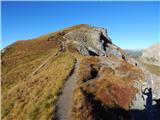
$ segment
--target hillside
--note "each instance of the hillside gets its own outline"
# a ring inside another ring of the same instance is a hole
[[[160,43],[159,43],[152,45],[149,47],[145,49],[144,50],[141,58],[143,62],[144,61],[146,63],[155,65],[160,66]]]
[[[142,50],[128,50],[126,49],[124,50],[128,56],[134,59],[144,68],[149,71],[153,74],[160,76],[160,66],[157,64],[159,64],[158,60],[159,62],[159,50],[157,46],[159,45],[155,45],[155,49],[153,44],[152,47],[150,47],[144,50],[140,49]],[[155,53],[153,55],[152,53],[147,54],[148,49],[149,51],[151,52],[153,50],[149,50],[151,48],[152,49],[154,49]],[[152,56],[149,56],[150,55]]]
[[[145,120],[151,117],[155,120],[159,120],[160,116],[160,109],[158,106],[160,102],[160,77],[157,76],[147,71],[137,64],[137,61],[128,56],[121,48],[114,44],[110,37],[108,36],[106,28],[96,27],[84,24],[73,26],[62,30],[44,35],[31,40],[23,40],[15,42],[3,50],[2,53],[2,120],[107,120]],[[148,94],[152,94],[153,98],[149,99],[154,102],[148,103],[148,96],[145,94],[148,89]]]
[[[128,56],[132,57],[133,58],[137,59],[142,56],[143,50],[141,49],[134,49],[136,50],[132,49],[134,50],[130,49],[132,50],[126,49],[124,49],[124,50]]]

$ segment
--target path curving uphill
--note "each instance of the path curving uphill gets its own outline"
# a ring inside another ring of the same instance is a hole
[[[57,116],[56,120],[70,120],[70,114],[72,99],[74,89],[76,85],[77,80],[76,77],[76,70],[79,63],[77,61],[74,66],[73,70],[71,74],[67,80],[65,84],[63,90],[62,88],[62,93],[57,103]]]

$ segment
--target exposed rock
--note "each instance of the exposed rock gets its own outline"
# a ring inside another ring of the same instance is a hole
[[[98,66],[101,68],[98,70],[98,75],[94,79],[88,80],[82,84],[81,85],[86,95],[87,94],[92,96],[94,96],[90,98],[97,100],[104,106],[110,109],[111,108],[115,109],[118,108],[123,110],[130,111],[132,112],[128,114],[132,117],[127,118],[130,119],[134,119],[141,116],[141,112],[138,114],[134,112],[135,110],[140,111],[149,111],[144,113],[142,115],[147,115],[148,113],[149,112],[153,112],[153,118],[158,120],[158,116],[160,111],[158,109],[154,109],[154,105],[157,105],[155,101],[153,101],[153,99],[158,100],[159,98],[159,91],[160,87],[158,87],[159,83],[159,77],[152,74],[145,70],[140,64],[140,63],[133,58],[127,56],[125,52],[117,46],[115,45],[106,38],[108,40],[106,44],[105,45],[103,39],[101,43],[101,37],[98,37],[101,35],[106,36],[108,35],[104,35],[104,32],[100,33],[99,34],[99,30],[96,34],[96,28],[92,27],[94,29],[90,31],[92,32],[84,31],[86,30],[77,31],[68,35],[68,39],[72,39],[78,41],[85,41],[81,44],[85,44],[86,50],[91,51],[96,55],[102,57],[98,57],[99,61],[100,62],[94,64],[95,67]],[[154,110],[152,111],[152,108],[148,108],[151,109],[151,110],[147,110],[148,102],[148,96],[144,93],[151,88],[152,90],[152,103],[149,105],[152,106]],[[76,37],[75,39],[75,36],[83,36],[83,39]],[[88,55],[93,55],[88,52],[90,54],[85,54]],[[90,64],[89,62],[85,64]],[[102,119],[104,118],[100,118],[98,119]],[[145,119],[147,118],[143,118],[141,119]],[[69,37],[72,36],[73,38]],[[156,83],[157,85],[154,84]]]
[[[86,55],[90,54],[89,50],[90,52],[91,50],[91,52],[96,54],[97,55],[104,56],[106,52],[106,49],[105,49],[107,45],[107,43],[111,43],[111,41],[108,37],[107,34],[103,28],[89,27],[89,29],[83,28],[78,29],[72,32],[67,33],[64,37],[65,38],[69,40],[73,40],[76,45],[77,48],[78,46],[78,49],[81,54]],[[88,52],[88,53],[83,51],[86,51],[87,48]]]
[[[160,79],[159,77],[152,74],[150,74],[146,72],[145,74],[145,78],[143,82],[137,81],[135,85],[135,88],[139,89],[133,101],[132,102],[131,110],[133,110],[132,115],[133,119],[138,120],[136,119],[140,120],[147,119],[152,120],[150,119],[158,120],[160,116],[160,108],[158,108],[158,103],[157,105],[156,100],[160,99],[160,86],[159,88],[160,83]],[[137,112],[138,111],[140,112]]]

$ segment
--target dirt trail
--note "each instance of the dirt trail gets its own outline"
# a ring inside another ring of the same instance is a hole
[[[72,99],[74,89],[77,81],[76,78],[76,72],[75,72],[78,65],[78,62],[76,62],[73,69],[73,72],[70,76],[66,82],[64,87],[62,91],[62,94],[59,99],[57,103],[57,119],[60,120],[70,120],[70,114]]]

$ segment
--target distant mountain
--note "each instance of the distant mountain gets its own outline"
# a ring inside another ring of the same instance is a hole
[[[160,43],[155,43],[157,44],[152,45],[149,47],[145,49],[144,50],[141,57],[142,61],[147,63],[160,66]]]
[[[143,49],[124,49],[124,50],[128,56],[132,57],[136,59],[140,57],[142,55],[143,51]]]
[[[148,70],[152,73],[158,75],[160,75],[160,65],[159,67],[160,61],[159,62],[160,58],[160,50],[159,46],[160,44],[155,44],[150,47],[145,49],[124,49],[124,50],[129,57],[133,58],[139,62],[139,64],[143,65],[144,68]]]
[[[136,57],[141,55],[141,51],[134,51],[134,55],[131,51],[126,52],[116,45],[113,42],[110,37],[109,37],[105,28],[97,27],[84,24],[81,24],[70,27],[29,40],[18,41],[3,49],[2,54],[2,78],[1,83],[2,87],[2,103],[1,101],[2,120],[149,120],[152,116],[152,120],[159,120],[159,108],[158,106],[160,102],[160,77],[153,74],[147,71],[137,63],[138,62],[126,54],[132,54]],[[153,99],[155,100],[153,105]]]

